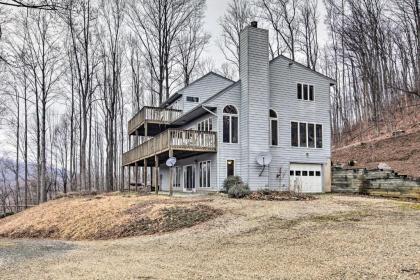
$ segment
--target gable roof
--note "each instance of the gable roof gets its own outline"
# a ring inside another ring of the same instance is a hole
[[[172,122],[171,125],[173,125],[177,126],[181,125],[198,118],[205,114],[209,113],[209,110],[213,111],[217,108],[213,106],[206,106],[206,104],[217,97],[226,92],[230,89],[240,84],[240,81],[237,81],[223,89],[217,93],[213,95],[206,100],[202,102],[188,112],[182,115],[177,119]]]
[[[272,63],[280,59],[282,59],[287,61],[290,63],[298,65],[300,67],[310,71],[327,80],[330,81],[330,85],[335,85],[337,81],[327,76],[308,67],[303,64],[293,60],[283,55],[278,55],[278,56],[272,59],[269,63]]]
[[[235,82],[223,76],[212,71],[210,71],[210,72],[206,74],[195,80],[188,85],[179,90],[175,93],[171,95],[168,99],[161,104],[161,107],[165,107],[169,105],[174,102],[182,96],[182,91],[192,86],[198,82],[210,76],[215,76],[224,79],[233,83]]]

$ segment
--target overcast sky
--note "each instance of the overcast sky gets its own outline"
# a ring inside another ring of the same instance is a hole
[[[222,30],[219,24],[219,20],[224,14],[227,8],[229,0],[207,0],[207,10],[205,16],[205,25],[204,27],[206,31],[210,33],[212,37],[211,42],[207,48],[206,55],[212,57],[215,61],[217,66],[220,66],[224,61],[223,55],[218,47],[216,43],[218,38],[221,36]]]
[[[211,34],[212,37],[209,46],[207,47],[205,55],[212,58],[215,62],[218,68],[225,60],[222,53],[219,48],[216,42],[221,37],[222,30],[219,24],[219,19],[223,16],[226,11],[228,4],[231,0],[207,0],[207,10],[205,14],[205,25],[204,27],[207,32]],[[319,28],[318,33],[319,43],[322,48],[327,39],[327,35],[326,28],[324,24],[325,11],[323,1],[318,0],[318,10],[320,15],[319,20]]]

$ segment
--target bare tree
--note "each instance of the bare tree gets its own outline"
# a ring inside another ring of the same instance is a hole
[[[159,104],[170,95],[171,77],[171,72],[173,65],[175,52],[174,49],[175,40],[179,35],[187,26],[191,17],[197,10],[201,10],[205,4],[205,0],[177,0],[173,1],[165,0],[158,1],[148,0],[140,0],[142,1],[130,2],[129,9],[130,25],[139,42],[140,42],[145,52],[145,57],[153,78],[157,84],[157,91],[152,86],[151,91],[157,93]]]
[[[306,66],[316,71],[319,53],[318,34],[318,24],[319,20],[318,11],[318,0],[305,0],[299,7],[301,25],[300,23],[301,30],[300,31],[301,35],[299,36],[301,49],[306,57]]]
[[[182,70],[183,83],[186,87],[191,81],[191,79],[194,73],[197,69],[197,65],[199,61],[204,49],[209,42],[211,36],[203,31],[203,24],[202,20],[203,16],[203,9],[199,9],[201,10],[196,10],[194,14],[190,18],[186,28],[182,31],[176,39],[176,44],[177,54],[175,58]],[[199,7],[204,9],[204,6]]]
[[[255,17],[252,11],[251,5],[249,0],[232,0],[229,4],[225,15],[221,18],[219,23],[222,28],[222,42],[218,44],[220,49],[224,55],[226,60],[235,65],[237,71],[239,74],[239,43],[240,33]]]
[[[101,40],[102,51],[102,73],[103,77],[100,85],[104,107],[105,125],[105,136],[107,141],[106,152],[107,150],[106,165],[106,190],[111,192],[114,188],[115,161],[117,153],[115,148],[117,139],[115,129],[117,120],[118,106],[118,102],[121,95],[121,76],[123,53],[123,42],[121,32],[122,25],[124,18],[125,0],[113,0],[111,1],[102,1],[101,8],[101,16],[104,21],[104,26],[101,27],[101,33],[105,35],[106,40]]]
[[[283,53],[283,47],[293,60],[295,60],[299,31],[298,9],[300,0],[261,0],[258,4],[262,11],[262,18],[268,22],[275,31],[275,43],[270,45],[273,58]]]

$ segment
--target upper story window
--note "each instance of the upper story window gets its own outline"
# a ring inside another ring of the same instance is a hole
[[[297,99],[301,100],[305,100],[314,101],[314,87],[315,86],[306,84],[298,83],[297,86]]]
[[[293,147],[322,148],[322,124],[316,124],[300,122],[291,122],[291,144]]]
[[[236,108],[232,105],[227,105],[223,110],[223,142],[226,143],[238,143],[238,112]]]
[[[199,97],[197,97],[187,96],[186,99],[186,101],[191,102],[198,103],[199,101]]]
[[[278,124],[277,113],[273,110],[270,109],[269,111],[270,123],[270,144],[273,146],[277,146],[278,144]]]
[[[213,123],[212,118],[208,118],[208,119],[202,121],[197,124],[197,130],[202,131],[212,131],[213,129]]]

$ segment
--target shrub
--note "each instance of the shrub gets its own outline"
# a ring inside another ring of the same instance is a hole
[[[224,191],[228,193],[231,187],[238,185],[244,184],[241,178],[242,177],[236,176],[229,176],[224,180],[223,187]]]
[[[246,184],[240,183],[242,184],[237,184],[229,188],[228,195],[231,198],[242,198],[250,194],[250,190],[248,185]]]
[[[10,216],[16,214],[13,212],[8,212],[0,214],[0,219]]]

